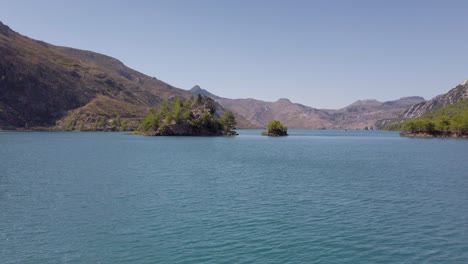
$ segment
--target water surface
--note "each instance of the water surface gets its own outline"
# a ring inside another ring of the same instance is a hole
[[[261,137],[259,130],[241,130],[238,137],[152,137],[134,136],[123,133],[38,133],[0,132],[0,263],[402,263],[468,263],[468,140],[400,138],[397,133],[362,131],[290,131],[290,137],[278,138]]]

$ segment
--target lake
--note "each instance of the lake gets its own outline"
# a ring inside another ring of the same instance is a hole
[[[240,135],[235,137],[153,137],[135,136],[125,133],[59,132],[0,132],[0,262],[4,264],[15,263],[468,263],[468,140],[402,138],[395,132],[371,131],[318,131],[292,130],[289,137],[277,138],[262,137],[259,130],[239,130]]]

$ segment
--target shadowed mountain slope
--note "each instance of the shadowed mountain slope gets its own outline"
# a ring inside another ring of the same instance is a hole
[[[86,105],[99,95],[115,99],[127,104],[150,107],[159,103],[163,99],[179,96],[185,98],[191,96],[188,92],[174,87],[155,78],[150,77],[129,68],[119,61],[111,57],[88,51],[55,46],[23,36],[15,32],[0,22],[0,53],[2,58],[0,62],[0,126],[22,127],[27,126],[48,126],[53,125],[69,111]]]
[[[0,127],[7,128],[43,126],[53,126],[65,122],[70,123],[84,123],[91,124],[96,122],[102,117],[112,118],[118,115],[123,118],[141,119],[145,116],[148,109],[157,106],[165,99],[171,99],[176,97],[189,98],[193,95],[189,92],[172,86],[154,77],[148,76],[127,67],[120,61],[111,57],[93,52],[64,47],[55,46],[44,42],[31,39],[12,30],[7,26],[0,22],[0,87]],[[242,117],[238,116],[239,127],[248,127],[253,126]],[[226,110],[220,107],[219,111],[221,115]]]

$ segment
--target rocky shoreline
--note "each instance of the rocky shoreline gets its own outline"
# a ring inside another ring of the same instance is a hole
[[[402,132],[401,131],[400,136],[405,137],[409,137],[428,138],[468,138],[468,134],[458,133],[459,132],[445,131],[435,131],[433,132]]]
[[[234,131],[227,131],[220,129],[215,131],[211,131],[207,129],[195,129],[191,126],[186,124],[173,124],[171,125],[167,125],[160,128],[156,130],[152,130],[144,132],[137,132],[137,134],[148,136],[231,136],[238,135],[238,133]]]

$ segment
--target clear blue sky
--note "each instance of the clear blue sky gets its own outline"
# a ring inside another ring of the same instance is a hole
[[[254,98],[272,101],[285,97],[297,102],[319,108],[340,108],[359,99],[391,100],[405,96],[418,95],[428,98],[445,92],[468,77],[468,1],[344,1],[333,0],[323,1],[241,1],[214,0],[156,1],[88,1],[46,0],[42,1],[0,0],[0,20],[22,34],[54,44],[90,50],[116,57],[130,67],[184,89],[189,89],[196,84],[216,94],[231,98]]]

